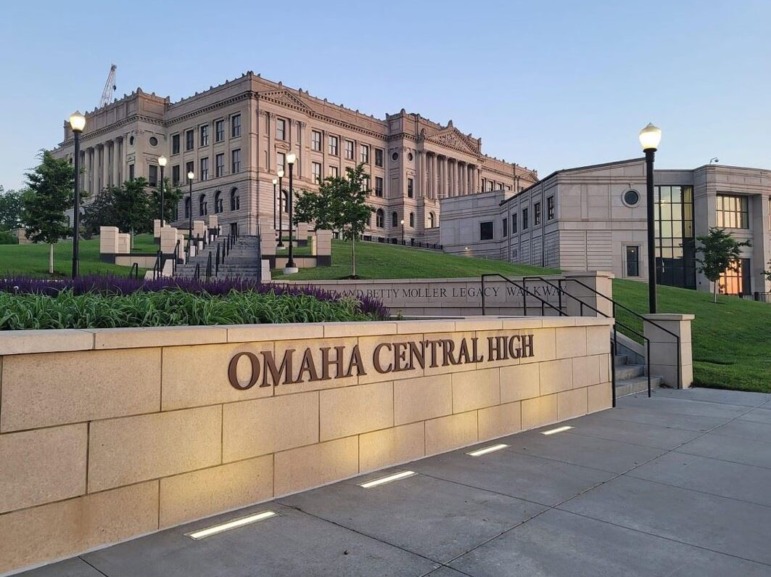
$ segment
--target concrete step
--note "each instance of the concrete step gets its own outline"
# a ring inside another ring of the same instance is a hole
[[[615,373],[617,381],[622,380],[627,380],[632,379],[645,374],[645,365],[620,365],[616,365]]]
[[[647,377],[643,375],[630,379],[620,380],[616,379],[616,398],[634,394],[647,392],[648,382]],[[651,378],[651,388],[654,389],[659,388],[661,384],[661,377],[653,376]]]

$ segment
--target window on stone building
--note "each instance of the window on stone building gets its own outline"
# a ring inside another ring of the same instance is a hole
[[[180,136],[179,134],[175,134],[173,135],[172,136],[172,154],[179,154],[180,152]]]
[[[194,173],[194,161],[190,161],[186,163],[186,169],[185,174],[187,179],[187,174],[188,174],[192,172]]]
[[[240,209],[240,197],[238,193],[238,189],[234,187],[230,192],[230,211],[236,211]]]
[[[345,144],[345,158],[348,160],[353,160],[354,158],[354,142],[346,139]]]
[[[231,117],[231,138],[236,138],[241,136],[241,114],[236,114]]]
[[[415,224],[415,216],[413,212],[410,212],[409,215],[409,226],[412,228],[414,228]]]
[[[518,231],[518,217],[517,213],[513,213],[511,216],[511,230],[512,234],[516,234]]]
[[[201,125],[200,128],[200,141],[199,146],[203,147],[209,145],[209,125]]]
[[[536,202],[533,207],[534,209],[534,226],[537,226],[541,224],[541,204],[540,202]]]
[[[317,162],[312,162],[312,179],[314,183],[320,183],[322,178],[322,167],[321,163]]]
[[[413,198],[414,196],[414,182],[412,178],[408,178],[407,181],[407,194],[408,198]]]
[[[205,181],[209,179],[209,158],[205,157],[200,159],[200,173],[199,178],[201,181]]]
[[[231,152],[231,174],[235,174],[240,172],[241,164],[241,158],[240,149],[236,149]]]
[[[337,156],[338,154],[339,140],[337,136],[329,136],[328,142],[329,144],[329,154],[333,156]]]
[[[189,196],[185,198],[184,203],[184,215],[185,219],[190,218],[191,204],[191,200]]]
[[[381,208],[376,211],[376,226],[380,228],[384,228],[384,212]]]
[[[313,130],[311,137],[311,146],[312,150],[320,152],[321,150],[322,135],[320,131]]]
[[[493,240],[493,221],[480,222],[480,240]]]
[[[215,177],[222,177],[224,174],[224,153],[216,154],[215,161]]]
[[[369,146],[367,145],[360,145],[360,162],[365,164],[369,163]]]
[[[135,165],[133,164],[129,164],[128,169],[128,180],[134,180],[135,176]]]
[[[502,234],[503,238],[509,237],[508,236],[508,218],[503,218],[502,221]]]
[[[286,173],[287,173],[286,168],[286,154],[282,152],[278,152],[277,155],[277,170],[282,170]]]
[[[739,295],[743,295],[750,294],[751,279],[750,278],[750,259],[738,259],[734,264],[721,273],[718,282],[718,286],[720,294]]]
[[[286,123],[285,119],[277,118],[276,121],[276,139],[282,141],[286,140]]]
[[[339,175],[339,170],[337,166],[330,166],[329,169],[329,173],[330,177],[337,178]]]
[[[378,197],[383,197],[383,178],[381,177],[375,177],[375,195]]]
[[[384,163],[384,151],[385,150],[376,148],[375,151],[375,166],[379,167],[383,167]]]
[[[371,182],[369,176],[362,178],[362,189],[363,191],[367,191],[367,193],[371,193],[370,186]]]
[[[187,130],[185,134],[186,138],[186,144],[185,149],[186,151],[190,151],[194,149],[194,130],[190,129],[191,130]]]
[[[724,195],[717,195],[716,200],[717,222],[717,226],[721,228],[728,228],[749,229],[748,197],[744,196]]]
[[[148,182],[149,186],[157,186],[158,182],[158,167],[154,165],[149,166]]]
[[[206,196],[205,194],[201,194],[199,198],[199,215],[202,216],[208,214],[208,209],[207,205]]]
[[[547,221],[553,220],[555,217],[555,205],[554,196],[547,197]]]
[[[393,213],[392,211],[392,227],[396,227],[399,225],[399,221],[398,214],[395,210]]]
[[[180,183],[180,165],[175,165],[173,166],[172,167],[172,185],[177,187]]]
[[[639,257],[640,249],[639,245],[626,246],[625,252],[626,268],[626,277],[640,277],[639,264]]]
[[[522,211],[522,228],[523,230],[527,230],[529,226],[529,212],[528,208],[524,208]]]
[[[432,212],[430,212],[429,215],[429,228],[434,228],[436,225],[436,221],[435,214]]]
[[[224,139],[224,120],[216,120],[215,123],[215,142],[222,142]]]
[[[215,202],[214,200],[215,214],[223,213],[224,205],[221,191],[217,190],[215,193]]]

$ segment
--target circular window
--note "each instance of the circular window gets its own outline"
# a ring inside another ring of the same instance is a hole
[[[152,136],[151,138],[150,136],[149,142],[151,146],[157,146],[158,142],[158,140],[156,137]]]
[[[396,161],[398,159],[399,155],[397,152],[394,152],[392,155],[392,160]]]
[[[134,146],[134,138],[133,136],[129,136],[129,144],[132,146]]]
[[[639,203],[640,197],[639,193],[635,190],[631,189],[625,192],[623,196],[623,200],[626,205],[631,207],[635,206]]]
[[[408,158],[411,162],[413,159],[413,154],[411,153],[408,154]]]

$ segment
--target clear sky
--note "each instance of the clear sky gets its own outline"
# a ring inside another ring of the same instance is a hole
[[[62,124],[73,110],[90,111],[98,105],[111,63],[117,64],[117,97],[140,88],[177,100],[252,70],[267,78],[381,118],[402,108],[443,124],[452,119],[457,128],[482,139],[484,153],[538,170],[541,177],[559,169],[641,156],[637,132],[651,121],[664,131],[657,159],[657,168],[694,168],[717,156],[722,164],[771,168],[771,1],[767,0],[563,0],[391,0],[387,2],[333,0],[278,2],[259,0],[77,0],[4,0],[0,12],[0,102],[5,120],[0,131],[0,184],[7,190],[21,187],[41,148],[53,148],[63,139]]]

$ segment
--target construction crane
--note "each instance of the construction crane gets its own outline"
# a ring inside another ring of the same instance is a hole
[[[99,108],[109,105],[113,98],[113,94],[116,89],[115,80],[116,82],[116,74],[117,66],[112,63],[110,70],[107,80],[105,84],[99,105]]]

